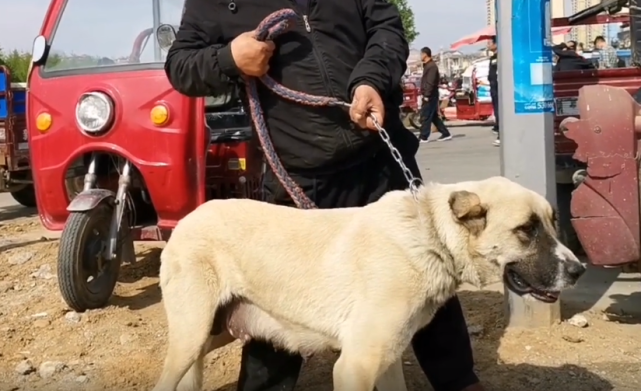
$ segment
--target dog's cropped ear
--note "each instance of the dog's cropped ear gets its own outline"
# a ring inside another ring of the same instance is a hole
[[[463,225],[473,234],[479,234],[485,229],[486,221],[486,209],[481,203],[481,201],[478,195],[474,193],[466,191],[456,191],[451,194],[449,198],[449,204],[454,217],[459,223]]]

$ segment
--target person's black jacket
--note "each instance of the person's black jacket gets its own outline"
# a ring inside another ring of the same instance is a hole
[[[438,88],[441,80],[439,70],[437,65],[434,61],[430,61],[425,63],[423,67],[423,71],[421,81],[421,95],[425,98],[438,100],[439,93]]]
[[[488,76],[488,83],[489,81],[491,91],[498,92],[498,56],[495,51],[489,59]]]
[[[356,85],[368,84],[378,90],[386,104],[386,124],[391,129],[399,116],[399,107],[402,102],[401,80],[405,70],[409,49],[399,13],[393,4],[385,0],[308,0],[307,7],[296,6],[293,0],[252,0],[236,1],[236,13],[228,10],[229,0],[186,0],[183,18],[174,43],[168,52],[165,69],[172,86],[181,93],[192,97],[219,95],[242,80],[232,58],[229,42],[241,33],[254,30],[262,20],[272,12],[286,8],[293,8],[302,16],[293,28],[275,40],[277,48],[271,61],[269,74],[277,81],[294,90],[316,95],[332,96],[350,102]],[[383,146],[379,136],[374,132],[356,129],[345,108],[315,108],[288,101],[275,96],[259,83],[259,94],[273,142],[281,160],[287,169],[309,169],[339,166],[371,154]],[[400,125],[398,132],[406,130]]]
[[[566,45],[564,43],[557,45],[552,47],[553,53],[558,57],[556,65],[554,69],[556,71],[563,71],[582,70],[595,69],[594,65],[589,61],[583,57],[576,53],[576,51],[568,49]]]

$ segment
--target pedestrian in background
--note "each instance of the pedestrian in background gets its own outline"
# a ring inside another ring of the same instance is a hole
[[[598,69],[606,69],[617,68],[618,62],[618,58],[616,50],[612,47],[608,45],[604,37],[602,36],[597,36],[594,42],[594,46],[598,51]]]
[[[488,81],[490,85],[490,94],[492,102],[495,120],[495,124],[492,130],[493,130],[497,137],[493,144],[494,145],[499,147],[501,143],[500,138],[499,103],[498,76],[498,50],[496,36],[494,36],[489,40],[487,48],[491,53],[488,76]]]
[[[439,114],[439,106],[440,102],[439,91],[439,86],[441,79],[438,65],[432,60],[432,50],[428,47],[421,48],[421,59],[423,63],[423,73],[421,81],[421,90],[422,98],[420,140],[423,144],[429,142],[432,123],[436,128],[441,135],[436,141],[447,141],[453,139]]]

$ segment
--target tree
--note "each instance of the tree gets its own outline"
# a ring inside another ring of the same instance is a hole
[[[17,50],[14,50],[8,53],[4,52],[0,47],[0,65],[4,65],[8,67],[11,73],[11,78],[12,82],[25,82],[31,61],[31,55],[27,52],[21,52]]]
[[[0,47],[0,64],[8,67],[11,74],[11,82],[26,82],[32,58],[29,52],[14,50],[8,53]],[[96,66],[94,65],[100,60],[96,57],[81,55],[68,55],[53,53],[47,57],[47,67],[54,70],[56,66],[60,65],[67,69]]]
[[[408,0],[389,0],[392,4],[396,5],[400,13],[405,31],[405,35],[407,40],[410,44],[416,39],[419,34],[416,30],[414,15],[412,10],[407,1]]]

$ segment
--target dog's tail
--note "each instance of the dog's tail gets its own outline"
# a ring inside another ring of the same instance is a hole
[[[221,301],[220,285],[216,275],[207,273],[202,267],[208,263],[186,249],[176,252],[166,248],[161,257],[160,280],[168,327],[168,349],[162,373],[154,391],[200,391],[202,387],[203,363],[204,357],[208,352],[215,312]]]

